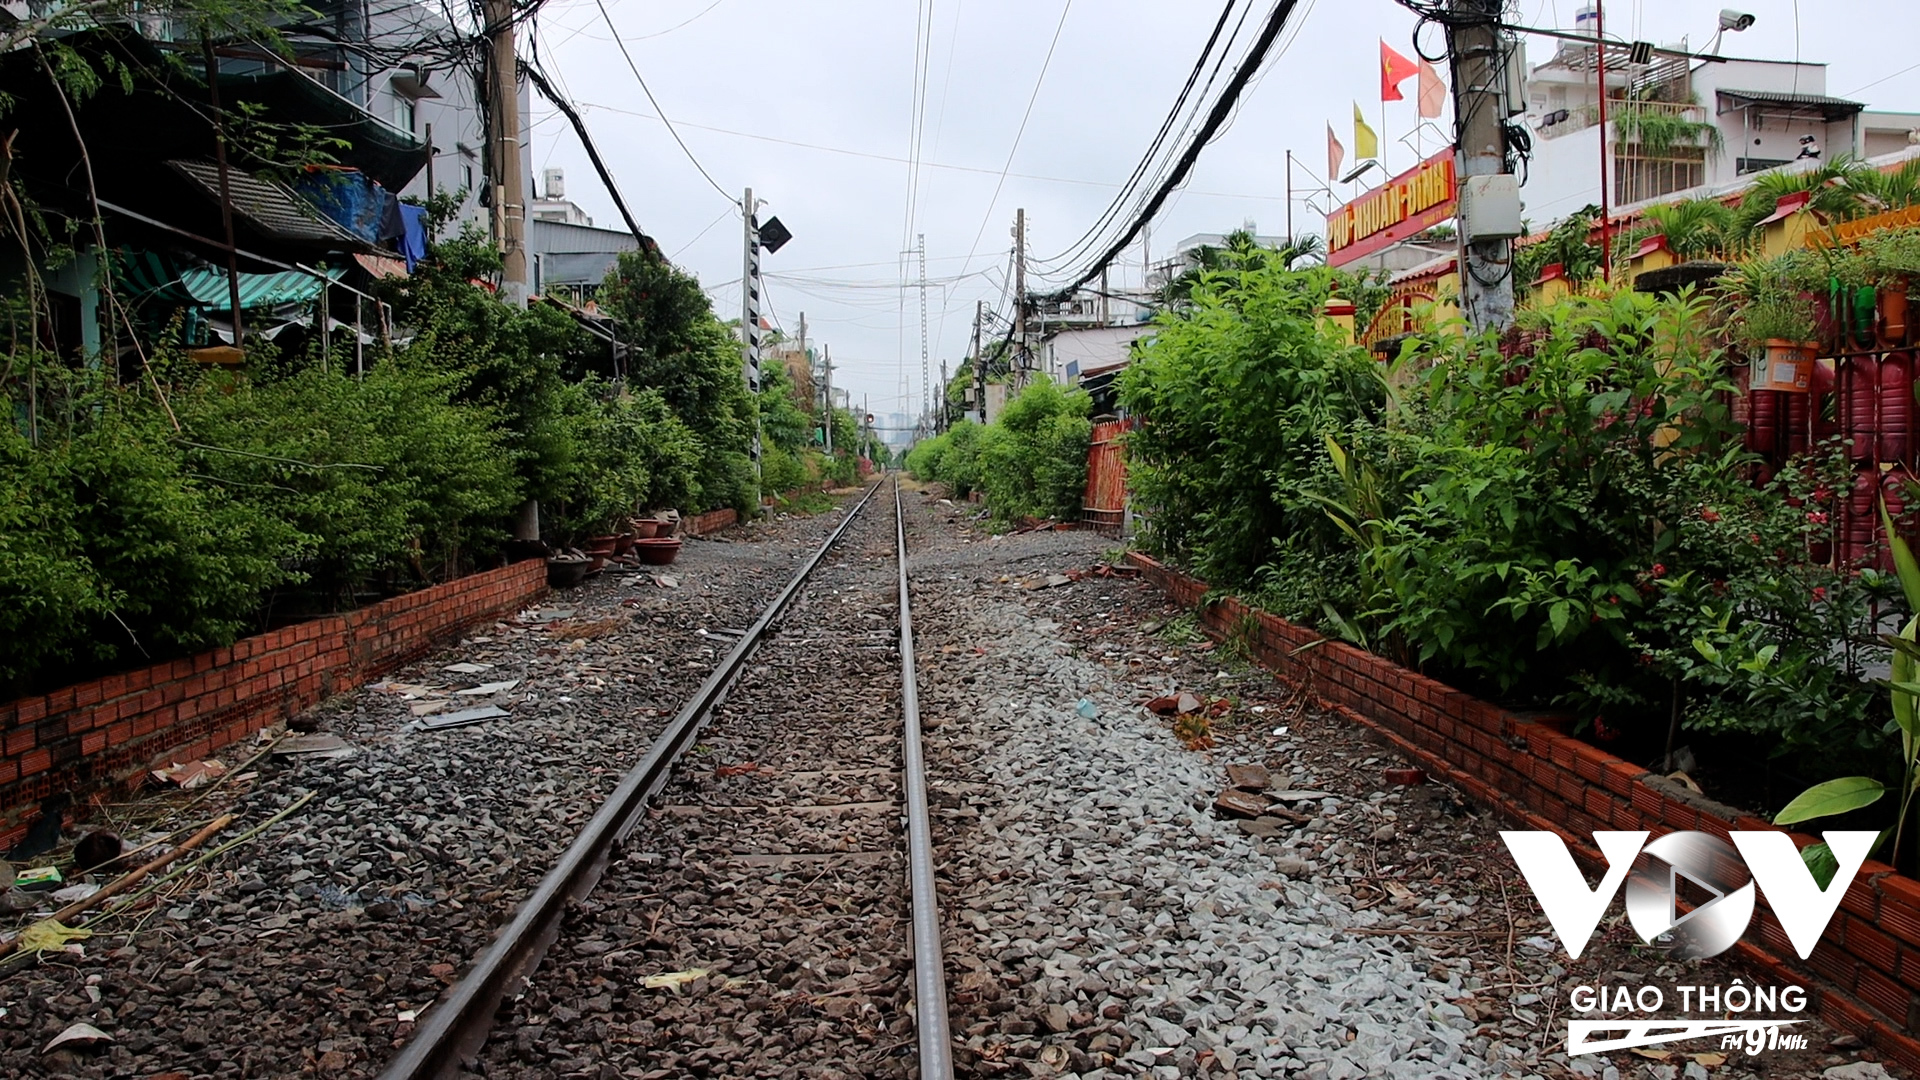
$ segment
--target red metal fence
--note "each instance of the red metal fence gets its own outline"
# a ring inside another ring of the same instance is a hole
[[[1123,434],[1133,425],[1130,419],[1095,423],[1089,452],[1087,482],[1083,499],[1083,520],[1102,526],[1119,527],[1123,525],[1126,502],[1126,473],[1122,442]]]

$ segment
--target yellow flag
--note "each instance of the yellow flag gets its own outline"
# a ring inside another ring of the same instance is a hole
[[[1355,154],[1357,160],[1375,159],[1379,158],[1379,147],[1377,134],[1365,121],[1360,107],[1355,102],[1354,107],[1355,141]]]

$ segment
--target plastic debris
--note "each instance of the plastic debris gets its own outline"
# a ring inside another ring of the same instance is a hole
[[[510,690],[517,686],[521,680],[515,679],[482,684],[472,687],[455,691],[456,694],[467,696],[488,696]]]
[[[46,866],[16,871],[14,886],[23,890],[41,891],[60,884],[64,880],[58,868],[51,866]]]
[[[1098,718],[1099,712],[1098,708],[1090,699],[1082,698],[1076,703],[1076,711],[1080,717],[1090,720]]]
[[[53,919],[45,919],[28,926],[21,934],[18,940],[18,950],[23,951],[36,951],[59,950],[65,948],[69,942],[92,937],[92,930],[71,928]]]
[[[151,775],[159,783],[176,785],[183,790],[193,790],[207,785],[226,773],[227,767],[217,760],[209,759],[184,763],[174,763],[165,768],[154,770]]]
[[[492,669],[493,665],[484,663],[462,662],[444,666],[441,670],[462,674],[478,674]]]
[[[103,1042],[112,1042],[114,1037],[88,1023],[80,1022],[71,1025],[54,1038],[43,1048],[42,1053],[49,1053],[60,1047],[74,1044],[91,1045]]]
[[[685,970],[651,976],[645,980],[644,987],[648,989],[666,989],[676,994],[680,994],[685,986],[709,974],[709,969],[701,968],[693,968]]]
[[[70,903],[86,899],[99,891],[103,887],[97,884],[82,882],[57,890],[51,894],[51,899],[64,905]]]

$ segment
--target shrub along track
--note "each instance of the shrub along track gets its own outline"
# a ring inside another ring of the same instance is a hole
[[[727,543],[691,541],[671,568],[678,589],[609,572],[580,589],[555,593],[542,607],[574,610],[565,622],[507,622],[389,678],[412,684],[521,680],[509,691],[459,701],[501,705],[511,716],[443,732],[413,731],[412,701],[367,688],[338,696],[308,715],[357,748],[348,760],[264,759],[175,824],[199,824],[228,809],[238,821],[213,844],[232,838],[311,792],[314,798],[282,823],[159,893],[156,903],[96,922],[81,955],[53,954],[0,984],[0,1076],[144,1077],[176,1070],[193,1077],[372,1076],[413,1030],[408,1018],[431,1003],[536,884],[587,818],[732,643],[700,632],[744,628],[842,517],[833,513],[757,524],[726,533]],[[50,1039],[78,1021],[112,1035],[111,1044],[41,1052]],[[151,798],[95,816],[132,838],[131,823],[157,819]],[[441,670],[454,661],[490,664],[485,672],[466,676]],[[254,753],[250,744],[221,755],[230,766]]]
[[[883,491],[818,567],[634,832],[593,895],[570,907],[552,954],[487,1043],[479,1069],[488,1077],[917,1076],[912,970],[901,749],[902,686],[892,497]]]

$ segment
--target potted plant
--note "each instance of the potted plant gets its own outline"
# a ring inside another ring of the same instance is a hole
[[[1816,331],[1812,301],[1798,293],[1759,297],[1742,304],[1735,317],[1736,333],[1743,350],[1754,364],[1751,388],[1806,393],[1810,388],[1819,345],[1812,338]]]
[[[1911,332],[1908,293],[1912,281],[1920,277],[1920,230],[1907,229],[1882,232],[1871,235],[1862,244],[1865,262],[1876,289],[1876,320],[1880,345],[1885,348],[1901,348],[1909,342]]]

